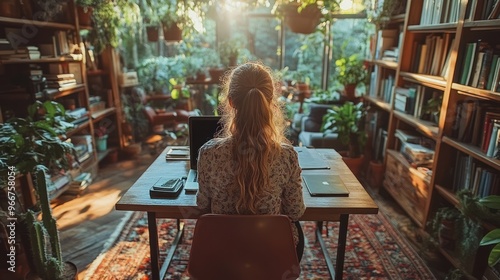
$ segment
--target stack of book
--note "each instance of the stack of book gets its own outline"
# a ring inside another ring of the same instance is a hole
[[[79,194],[83,191],[88,188],[88,187],[92,182],[92,178],[91,174],[87,172],[84,172],[79,175],[73,179],[65,193],[68,194],[78,195]]]
[[[65,111],[67,112],[65,113],[75,119],[72,122],[73,124],[78,125],[88,120],[89,119],[89,115],[87,109],[82,107],[71,110]]]
[[[434,151],[430,149],[419,144],[409,143],[403,143],[401,148],[401,152],[411,165],[415,167],[431,167],[433,162]]]
[[[40,59],[40,52],[37,46],[26,46],[25,47],[21,47],[15,50],[2,50],[0,53],[0,58],[3,59]]]
[[[16,53],[16,51],[12,46],[9,41],[5,38],[0,38],[0,58],[3,59],[5,58],[3,57],[7,57]]]
[[[67,173],[61,173],[63,172],[50,176],[50,180],[48,185],[47,186],[47,190],[49,194],[49,197],[54,197],[55,193],[56,193],[70,182],[71,176]]]
[[[76,86],[77,84],[74,74],[70,73],[66,74],[46,74],[44,75],[47,81],[47,86],[48,88],[57,89],[60,91]]]

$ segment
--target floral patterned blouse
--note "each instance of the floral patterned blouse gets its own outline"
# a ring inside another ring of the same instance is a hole
[[[239,188],[234,184],[233,167],[231,145],[231,139],[214,138],[210,140],[201,147],[199,151],[198,166],[198,177],[199,189],[197,195],[197,205],[204,213],[227,214],[237,214],[236,206],[239,195]],[[303,214],[305,210],[302,191],[301,169],[298,162],[298,155],[291,145],[287,144],[282,144],[283,152],[275,158],[269,160],[270,174],[270,186],[257,202],[257,208],[260,214],[283,214],[289,216],[292,221],[297,221]],[[298,235],[296,227],[292,226],[295,242],[298,243]]]

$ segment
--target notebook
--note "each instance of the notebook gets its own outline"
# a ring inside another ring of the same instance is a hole
[[[216,133],[222,128],[222,124],[220,122],[220,116],[190,116],[188,120],[189,128],[189,152],[190,168],[185,184],[184,188],[187,192],[191,192],[196,193],[198,189],[197,174],[197,163],[199,151],[200,147],[204,144],[209,140],[213,138]]]
[[[343,182],[339,175],[321,174],[303,174],[302,178],[311,196],[349,196],[349,191]]]
[[[327,163],[318,153],[315,149],[309,149],[306,147],[294,147],[295,150],[298,154],[298,158],[299,164],[302,170],[326,169],[330,169],[329,165]]]

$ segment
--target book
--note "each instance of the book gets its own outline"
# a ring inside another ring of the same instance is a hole
[[[486,49],[484,53],[482,64],[479,74],[478,82],[476,87],[480,89],[485,89],[487,84],[489,74],[492,62],[493,56],[493,50],[491,49]]]
[[[496,120],[500,121],[500,113],[498,112],[491,112],[489,111],[485,113],[483,129],[483,136],[481,142],[481,150],[485,153],[487,152],[489,143],[489,140],[491,136],[493,125],[494,120]]]
[[[468,85],[473,87],[477,87],[482,66],[483,62],[483,58],[485,54],[485,52],[478,52],[474,60],[473,74],[472,75],[468,82]]]
[[[74,79],[75,77],[76,76],[72,73],[66,73],[64,74],[48,74],[42,75],[48,80],[57,80]]]
[[[465,56],[463,60],[464,61],[462,67],[462,73],[460,81],[460,84],[465,85],[466,85],[470,78],[472,70],[473,62],[472,64],[473,59],[473,55],[474,55],[477,44],[478,43],[472,42],[474,43],[469,43],[467,44]]]
[[[493,157],[495,154],[498,148],[498,143],[500,140],[500,122],[497,122],[493,121],[493,125],[492,130],[490,137],[489,142],[487,149],[486,156],[489,157]]]
[[[492,58],[490,69],[485,87],[485,89],[491,90],[492,88],[493,80],[495,76],[495,73],[499,72],[497,68],[499,55],[498,54],[494,54]]]
[[[421,47],[419,60],[418,62],[418,66],[417,73],[419,74],[423,74],[425,69],[425,63],[427,55],[427,51],[428,47],[426,44],[423,44]]]
[[[500,54],[499,56],[497,59],[497,60],[494,71],[493,76],[490,87],[488,89],[492,91],[498,91],[498,86],[500,82]]]
[[[460,114],[460,118],[458,132],[457,139],[460,141],[465,141],[466,137],[470,134],[470,128],[472,124],[472,119],[474,111],[475,103],[476,102],[468,100],[463,102],[462,103]]]
[[[497,19],[500,15],[500,0],[496,0],[493,7],[492,8],[490,13],[489,14],[487,18],[488,20]]]

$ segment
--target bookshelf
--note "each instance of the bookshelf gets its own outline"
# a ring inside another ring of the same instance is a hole
[[[98,55],[99,61],[90,71],[86,47],[80,32],[84,28],[78,24],[77,8],[73,0],[55,6],[54,10],[61,8],[60,12],[37,10],[35,6],[26,7],[30,2],[17,6],[17,12],[11,15],[3,14],[0,18],[0,104],[1,120],[5,120],[12,116],[26,117],[26,107],[36,101],[52,100],[62,104],[75,118],[75,127],[66,133],[66,139],[77,146],[77,159],[79,163],[72,169],[51,178],[55,187],[50,198],[55,198],[68,189],[74,179],[83,173],[88,173],[94,178],[97,174],[99,163],[111,151],[115,151],[123,147],[121,133],[121,106],[116,76],[118,56],[114,50],[109,48]],[[108,147],[105,151],[96,151],[96,129],[105,124],[109,130]],[[100,88],[95,87],[99,84]]]
[[[439,207],[458,207],[460,202],[456,192],[467,189],[479,197],[493,194],[500,195],[500,160],[496,158],[499,135],[496,120],[500,119],[500,40],[497,35],[500,30],[500,1],[490,0],[448,1],[408,0],[404,19],[400,21],[401,15],[396,15],[385,28],[390,29],[400,28],[399,41],[399,58],[395,66],[375,56],[382,50],[375,50],[371,64],[372,75],[369,93],[365,100],[374,111],[388,116],[388,122],[377,128],[386,131],[384,152],[385,176],[383,189],[395,199],[418,226],[425,228]],[[487,253],[481,246],[465,265],[455,252],[442,250],[443,256],[471,277],[480,278],[485,274]],[[433,150],[433,161],[422,165],[409,162],[416,159],[405,154],[405,142],[396,136],[396,132],[402,130],[420,136],[421,145]],[[376,47],[384,45],[377,42]]]

